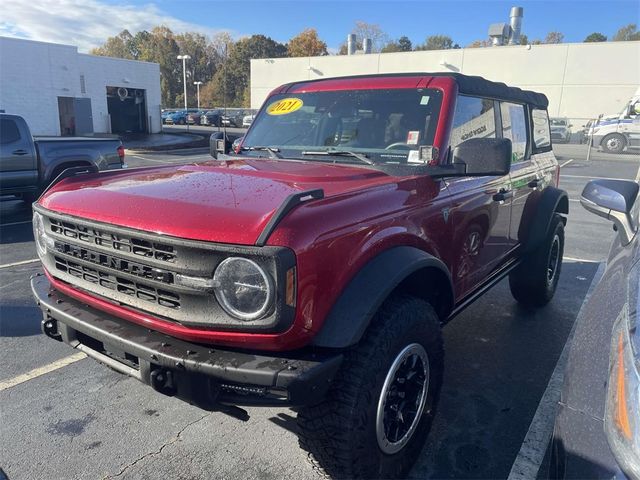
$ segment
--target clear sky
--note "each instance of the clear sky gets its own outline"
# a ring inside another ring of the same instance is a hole
[[[309,0],[286,1],[272,0],[253,1],[245,0],[161,0],[154,2],[144,0],[3,0],[3,12],[0,18],[0,34],[77,45],[84,52],[125,28],[133,32],[162,23],[176,31],[196,30],[209,35],[222,30],[230,31],[236,37],[261,33],[283,42],[308,27],[316,28],[331,50],[337,49],[357,20],[378,24],[392,39],[406,34],[415,44],[434,34],[447,34],[463,47],[477,39],[486,39],[489,23],[507,22],[510,6],[524,6],[523,32],[531,39],[542,38],[550,31],[559,31],[565,34],[565,42],[581,42],[589,34],[596,31],[611,37],[619,27],[632,23],[640,24],[640,0],[532,0],[522,1],[476,0],[407,1],[399,0],[345,0],[341,1]]]

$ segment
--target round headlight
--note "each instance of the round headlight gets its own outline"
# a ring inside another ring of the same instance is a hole
[[[274,293],[271,277],[255,262],[245,258],[231,257],[222,261],[218,266],[214,274],[215,294],[218,301],[227,313],[242,320],[255,320],[265,315],[271,306]]]
[[[33,226],[35,242],[37,247],[38,254],[41,256],[45,256],[47,252],[46,239],[46,232],[43,217],[38,213],[34,211],[33,220]]]

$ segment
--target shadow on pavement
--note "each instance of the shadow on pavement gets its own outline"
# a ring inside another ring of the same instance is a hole
[[[40,326],[42,315],[40,310],[35,304],[31,306],[0,305],[0,337],[22,337],[41,334]]]

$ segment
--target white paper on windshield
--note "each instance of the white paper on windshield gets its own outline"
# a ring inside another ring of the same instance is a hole
[[[410,150],[407,158],[407,162],[410,163],[420,163],[420,164],[424,163],[420,158],[418,150]]]
[[[409,131],[407,137],[407,142],[405,142],[409,145],[417,145],[419,140],[420,131]]]
[[[426,95],[421,97],[420,105],[427,105],[429,101],[429,96]]]

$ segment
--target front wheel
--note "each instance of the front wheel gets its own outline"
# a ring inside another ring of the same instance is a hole
[[[546,305],[553,297],[560,277],[564,248],[564,222],[558,214],[554,214],[545,239],[539,246],[526,254],[521,263],[509,276],[510,289],[514,298],[520,303],[529,307],[540,307]]]
[[[619,134],[609,134],[602,139],[601,143],[603,150],[608,153],[621,153],[624,149],[626,145],[626,141],[624,136]]]
[[[382,306],[362,341],[345,355],[344,363],[326,397],[321,403],[301,409],[298,416],[301,447],[309,453],[309,460],[320,474],[336,478],[396,478],[405,476],[415,461],[425,441],[433,420],[442,381],[443,363],[442,337],[438,318],[431,306],[423,300],[408,296],[394,296]]]

